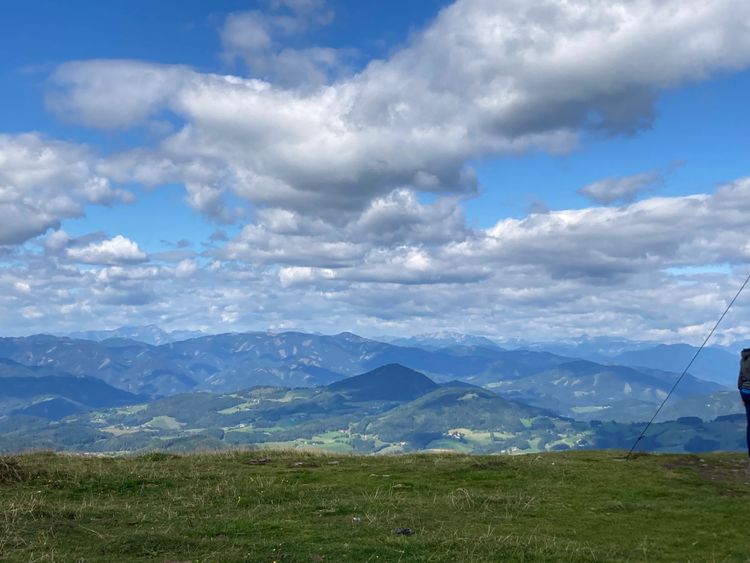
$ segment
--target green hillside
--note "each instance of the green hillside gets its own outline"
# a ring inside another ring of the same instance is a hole
[[[522,452],[531,453],[569,449],[629,449],[643,428],[643,423],[621,423],[598,419],[578,421],[506,399],[486,390],[465,385],[441,387],[410,401],[352,400],[349,392],[339,393],[326,388],[302,389],[259,387],[237,393],[219,395],[203,392],[176,395],[146,404],[76,414],[59,420],[50,420],[31,413],[0,417],[0,454],[42,449],[79,452],[130,453],[150,451],[189,452],[247,447],[277,449],[316,449],[336,453],[409,453],[439,450],[481,454]],[[638,446],[644,452],[676,452],[737,451],[745,448],[745,414],[736,414],[707,420],[688,415],[669,422],[656,422]]]
[[[747,559],[746,509],[750,496],[750,478],[745,472],[745,458],[739,454],[679,455],[641,455],[623,462],[621,452],[568,452],[514,456],[415,455],[399,456],[351,456],[269,451],[235,451],[221,454],[178,456],[157,453],[134,457],[91,457],[40,453],[0,458],[0,557],[4,561],[224,561],[273,562],[350,561],[743,561]],[[396,528],[411,528],[413,535],[396,534]]]

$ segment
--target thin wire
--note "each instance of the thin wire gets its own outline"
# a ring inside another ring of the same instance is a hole
[[[659,406],[654,414],[633,444],[625,458],[628,460],[640,441],[644,438],[647,431],[680,382],[686,374],[700,353],[706,345],[739,296],[750,281],[750,274],[744,282],[712,329],[681,374],[675,382],[667,395]]]

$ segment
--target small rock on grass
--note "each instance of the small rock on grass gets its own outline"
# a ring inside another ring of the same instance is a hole
[[[250,465],[264,465],[270,462],[272,460],[269,458],[255,458],[257,459],[253,459],[245,460],[244,463]]]
[[[404,527],[398,527],[394,529],[394,533],[407,536],[414,535],[414,530],[410,528]]]
[[[290,464],[290,467],[297,468],[297,467],[306,468],[316,468],[321,466],[318,463],[305,461],[300,461],[298,462],[294,462]]]

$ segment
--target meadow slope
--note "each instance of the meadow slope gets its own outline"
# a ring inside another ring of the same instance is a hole
[[[0,560],[9,561],[250,561],[255,562],[378,561],[746,561],[750,544],[745,524],[750,491],[750,478],[745,472],[745,458],[738,454],[674,455],[641,455],[623,462],[621,452],[582,451],[510,456],[470,456],[454,454],[359,456],[265,450],[177,456],[158,452],[139,456],[100,457],[37,453],[0,457]],[[411,528],[413,535],[395,533],[396,528]]]

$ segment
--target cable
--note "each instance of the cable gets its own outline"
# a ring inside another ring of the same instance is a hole
[[[667,395],[659,406],[654,414],[633,444],[625,458],[628,460],[640,441],[644,438],[647,431],[669,398],[688,371],[700,353],[706,345],[712,336],[739,296],[750,281],[750,274],[748,276],[712,329],[681,374],[675,382]]]

